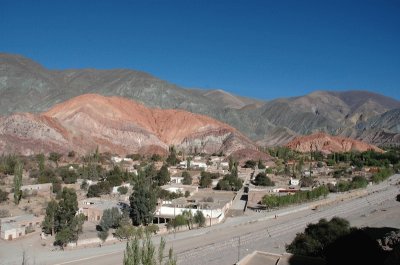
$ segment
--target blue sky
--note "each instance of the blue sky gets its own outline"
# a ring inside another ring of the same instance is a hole
[[[236,94],[263,99],[303,95],[315,90],[369,90],[400,99],[400,0],[326,1],[268,1],[215,0],[153,1],[82,1],[44,1],[0,0],[0,51],[24,55],[35,60],[50,69],[89,68],[109,69],[114,68],[129,68],[148,72],[160,78],[184,87],[209,88],[220,88]]]

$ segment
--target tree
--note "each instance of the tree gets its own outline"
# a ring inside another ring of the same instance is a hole
[[[86,216],[84,214],[80,213],[81,214],[76,215],[73,220],[71,226],[72,229],[75,234],[74,236],[74,240],[77,242],[80,234],[83,232],[83,225],[86,220]]]
[[[207,175],[202,175],[200,180],[199,185],[202,188],[207,188],[211,186],[212,182],[211,176]]]
[[[187,185],[191,185],[193,180],[192,181],[192,177],[188,171],[184,171],[183,173],[182,171],[182,178],[183,176],[182,184]]]
[[[162,186],[170,182],[170,174],[168,170],[168,166],[167,165],[163,165],[159,171],[156,176],[157,185],[160,186]]]
[[[109,231],[107,230],[103,230],[101,229],[97,234],[100,239],[101,239],[103,243],[105,242],[109,235]]]
[[[63,188],[60,201],[59,202],[56,214],[55,224],[56,232],[63,230],[65,228],[71,228],[73,220],[78,209],[77,195],[74,189],[70,188]]]
[[[263,163],[261,159],[259,159],[257,167],[259,168],[257,169],[265,169],[266,167]]]
[[[14,203],[18,205],[21,199],[22,195],[21,187],[22,185],[22,170],[23,170],[22,166],[20,162],[18,162],[15,164],[14,171],[14,177],[13,181],[14,189]]]
[[[128,190],[128,187],[124,186],[119,186],[121,187],[118,187],[117,191],[121,194],[123,194],[121,195],[127,194]]]
[[[63,249],[68,243],[74,241],[75,236],[73,230],[69,227],[64,227],[56,233],[54,245],[58,245],[59,246]]]
[[[58,163],[62,156],[61,154],[55,152],[51,152],[49,155],[49,160],[54,162],[54,164],[55,162],[57,167],[58,167]]]
[[[53,236],[55,233],[55,225],[56,215],[58,208],[58,204],[55,200],[51,200],[48,204],[46,210],[46,214],[44,219],[42,223],[42,228],[45,233],[50,234]]]
[[[182,215],[186,220],[189,231],[192,227],[193,223],[193,215],[191,211],[192,210],[185,210],[183,212],[182,210]]]
[[[199,211],[195,211],[197,212],[195,213],[193,218],[195,223],[198,224],[199,227],[203,227],[204,226],[206,221],[204,215],[201,211],[197,210]]]
[[[176,257],[174,256],[172,248],[170,248],[168,258],[164,263],[164,256],[165,240],[161,237],[159,247],[157,251],[154,245],[149,234],[147,234],[143,240],[142,244],[140,244],[140,238],[136,237],[136,236],[127,243],[126,248],[124,252],[123,265],[176,265],[177,263]]]
[[[257,164],[257,162],[253,160],[247,160],[245,163],[244,167],[246,168],[250,168],[255,169],[255,167]]]
[[[144,177],[140,174],[139,174],[137,183],[134,187],[133,192],[129,199],[131,208],[130,216],[134,225],[142,225],[140,224],[146,225],[152,222],[153,216],[156,206],[157,201],[155,193],[153,190],[151,185],[145,185]]]
[[[8,195],[9,193],[0,189],[0,203],[5,201],[8,200]]]
[[[325,219],[320,219],[317,224],[308,224],[304,232],[297,234],[294,240],[290,244],[286,246],[286,250],[291,253],[295,255],[321,257],[325,257],[325,252],[326,247],[340,237],[341,237],[350,233],[351,229],[348,221],[341,218],[335,217],[328,221]]]
[[[114,208],[104,210],[103,213],[101,220],[99,225],[101,226],[102,230],[107,230],[107,231],[111,228],[115,228],[117,227],[122,216],[118,208],[116,207],[112,207]]]
[[[274,186],[275,184],[264,172],[260,172],[260,174],[259,172],[255,178],[254,183],[254,184],[258,186]]]
[[[39,154],[35,156],[37,157],[36,158],[38,165],[40,175],[43,175],[45,168],[45,158],[44,154]]]

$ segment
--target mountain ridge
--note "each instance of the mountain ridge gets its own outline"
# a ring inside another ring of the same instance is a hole
[[[381,141],[378,134],[374,137],[363,137],[368,133],[361,130],[363,124],[367,124],[370,120],[384,118],[383,114],[395,108],[400,108],[400,101],[367,91],[315,91],[307,95],[289,98],[283,98],[267,101],[245,98],[220,90],[194,90],[186,89],[162,80],[144,72],[126,69],[103,70],[89,69],[49,70],[37,63],[25,57],[0,53],[0,115],[22,112],[32,112],[39,113],[47,110],[56,104],[83,94],[91,93],[100,94],[104,96],[119,96],[132,99],[152,108],[169,109],[182,109],[190,112],[209,116],[232,126],[254,141],[260,142],[264,145],[281,145],[287,143],[292,134],[297,135],[302,135],[320,131],[335,135],[347,136],[365,140],[378,144],[400,144],[395,136]],[[390,128],[380,128],[390,134],[397,134]],[[365,128],[376,134],[376,129]],[[277,133],[283,132],[284,136]]]
[[[145,150],[164,150],[164,155],[167,151],[169,146],[174,145],[177,149],[189,152],[196,148],[198,152],[212,153],[217,152],[231,153],[241,149],[249,149],[257,151],[256,145],[235,129],[228,125],[209,117],[180,110],[170,110],[152,109],[132,100],[120,97],[107,97],[95,94],[85,94],[56,105],[46,112],[40,114],[18,113],[0,118],[0,152],[15,152],[26,154],[55,151],[65,153],[73,150],[81,154],[85,154],[98,146],[102,152],[109,152],[122,154],[133,153]]]

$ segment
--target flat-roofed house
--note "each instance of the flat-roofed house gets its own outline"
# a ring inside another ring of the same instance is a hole
[[[38,217],[34,215],[30,214],[16,216],[12,217],[0,218],[0,234],[2,239],[7,240],[11,240],[22,237],[29,233],[34,231],[38,228],[40,228],[41,223],[43,220],[43,216]]]

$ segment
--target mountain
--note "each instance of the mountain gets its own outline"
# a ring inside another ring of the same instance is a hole
[[[382,150],[375,146],[363,142],[348,138],[336,136],[332,136],[325,133],[317,133],[310,135],[297,137],[288,143],[286,146],[294,150],[301,152],[320,151],[327,154],[337,152],[341,152],[358,151],[362,152],[372,150],[379,152],[383,152]]]
[[[390,116],[390,111],[400,108],[400,102],[382,95],[365,91],[346,91],[342,92],[318,91],[300,97],[284,98],[268,101],[261,101],[237,96],[222,90],[185,89],[155,77],[143,72],[125,69],[103,70],[88,69],[55,71],[47,69],[35,62],[22,56],[0,53],[0,115],[5,115],[20,112],[38,113],[49,110],[54,105],[83,94],[93,93],[105,96],[118,96],[133,99],[151,108],[172,109],[181,109],[194,113],[206,115],[230,125],[260,144],[268,146],[285,144],[295,136],[308,134],[322,131],[330,134],[364,140],[374,144],[399,144],[397,133],[392,131],[389,124],[378,119],[385,119],[385,113]],[[383,126],[378,130],[369,123],[379,124]]]
[[[119,97],[107,97],[95,94],[85,94],[56,105],[46,112],[40,114],[18,113],[0,118],[0,152],[16,152],[27,154],[55,151],[64,153],[73,150],[82,154],[92,151],[98,146],[102,152],[108,151],[114,153],[124,154],[148,151],[166,153],[169,146],[174,145],[180,150],[192,151],[196,148],[199,152],[213,153],[223,151],[226,155],[244,148],[256,151],[256,145],[232,127],[209,117],[180,110],[165,110],[149,108],[132,100]]]

